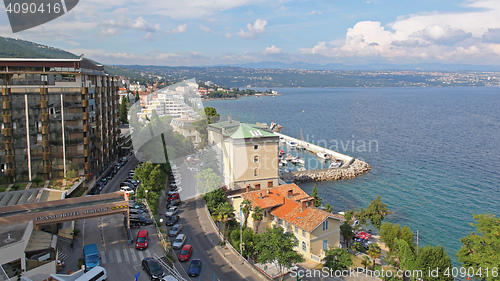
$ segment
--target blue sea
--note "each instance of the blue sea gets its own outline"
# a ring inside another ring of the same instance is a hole
[[[289,88],[277,89],[282,96],[270,97],[248,97],[232,100],[204,101],[204,106],[214,106],[224,119],[229,113],[233,119],[249,122],[278,123],[284,127],[281,132],[320,145],[363,160],[371,165],[371,171],[355,179],[316,183],[323,202],[332,205],[335,211],[343,211],[365,207],[379,194],[392,213],[385,220],[409,226],[415,234],[419,229],[419,244],[423,246],[428,244],[444,246],[455,265],[458,265],[455,254],[461,246],[460,239],[474,230],[472,214],[489,213],[500,216],[500,88],[492,87],[475,88]],[[310,193],[314,183],[299,184],[306,192]]]

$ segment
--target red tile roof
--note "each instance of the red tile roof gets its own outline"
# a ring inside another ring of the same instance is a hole
[[[241,194],[240,196],[252,202],[252,206],[258,206],[264,209],[275,207],[279,206],[284,204],[284,199],[288,197],[293,200],[301,200],[310,196],[305,192],[298,186],[294,183],[291,184],[281,185],[275,187],[259,190],[257,190]],[[291,190],[291,196],[287,193]]]
[[[298,202],[290,199],[285,199],[285,203],[282,205],[275,208],[271,213],[273,215],[298,227],[307,231],[307,232],[311,232],[320,224],[329,217],[334,219],[341,220],[345,219],[342,216],[329,213],[325,211],[319,209],[312,206],[307,206],[309,202],[304,202],[307,200],[303,200],[306,207],[301,209],[302,202]]]

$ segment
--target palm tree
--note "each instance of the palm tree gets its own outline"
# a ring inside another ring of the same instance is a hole
[[[264,210],[261,207],[257,206],[253,208],[252,218],[254,221],[254,232],[257,233],[258,233],[258,227],[260,223],[263,219],[264,218],[263,213]]]
[[[229,202],[224,202],[219,205],[218,210],[220,220],[223,222],[223,227],[224,225],[223,231],[224,237],[227,237],[226,230],[226,225],[229,220],[235,216],[234,214],[234,210],[233,206],[228,203]]]
[[[247,226],[247,222],[251,209],[252,211],[251,201],[247,199],[244,199],[240,205],[240,208],[244,216],[244,228],[248,227]]]
[[[369,256],[373,259],[373,270],[375,267],[375,259],[380,257],[381,255],[381,250],[378,244],[373,243],[371,244],[370,245],[369,249],[367,252]]]

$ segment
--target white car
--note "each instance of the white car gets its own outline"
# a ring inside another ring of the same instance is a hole
[[[128,186],[124,186],[120,187],[120,190],[123,191],[127,194],[134,195],[135,193],[135,191],[131,188]]]
[[[178,206],[172,206],[174,207],[170,207],[165,214],[166,217],[171,217],[178,213],[179,211],[179,210]]]
[[[172,244],[172,247],[175,249],[181,249],[183,247],[187,240],[185,235],[183,234],[179,234],[176,238]]]

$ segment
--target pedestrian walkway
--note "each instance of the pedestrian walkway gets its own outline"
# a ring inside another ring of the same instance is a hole
[[[123,249],[118,249],[102,251],[100,253],[101,262],[103,265],[108,264],[118,263],[137,264],[141,262],[144,258],[153,256],[149,250],[149,249],[142,250],[138,250],[131,248],[125,248]]]

